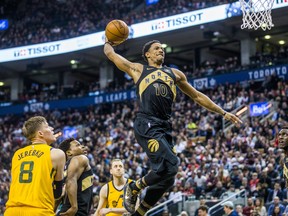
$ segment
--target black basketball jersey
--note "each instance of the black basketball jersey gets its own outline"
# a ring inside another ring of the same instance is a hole
[[[90,170],[86,171],[84,171],[77,181],[77,196],[78,210],[76,214],[78,216],[85,216],[89,215],[89,212],[92,204],[93,194],[93,181],[92,183],[93,177],[93,173],[91,168]],[[71,207],[67,193],[60,211],[61,213],[66,211]],[[68,167],[70,163],[71,159],[66,162],[65,169],[65,173],[67,173]]]
[[[287,188],[288,186],[288,157],[286,157],[285,160],[285,162],[283,166],[283,175],[285,179],[286,185]]]
[[[152,116],[154,116],[158,118],[167,120],[171,117],[172,109],[172,104],[176,97],[176,78],[174,74],[170,68],[165,66],[161,68],[158,68],[151,66],[144,65],[142,73],[136,85],[137,88],[136,91],[139,103],[139,112]]]

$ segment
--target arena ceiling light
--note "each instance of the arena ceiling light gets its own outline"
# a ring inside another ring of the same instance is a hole
[[[265,35],[264,38],[268,40],[272,38],[271,37],[270,35]]]
[[[164,43],[160,46],[165,49],[165,47],[166,49],[168,45]]]
[[[4,82],[0,81],[0,86],[4,86]]]
[[[284,40],[280,40],[278,43],[281,45],[284,45],[286,42]]]
[[[76,60],[71,60],[70,63],[72,65],[77,64],[79,62]]]

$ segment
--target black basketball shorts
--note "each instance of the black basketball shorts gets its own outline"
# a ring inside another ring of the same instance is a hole
[[[171,133],[172,131],[172,127],[171,122],[159,119],[159,118],[148,116],[139,112],[134,122],[134,130],[137,141],[146,153],[150,160],[151,164],[152,170],[158,174],[164,173],[172,167],[168,166],[178,166],[179,161],[176,155],[176,151],[174,149],[174,145],[172,142],[172,137]]]

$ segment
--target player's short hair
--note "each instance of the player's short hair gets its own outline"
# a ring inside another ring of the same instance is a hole
[[[47,122],[45,118],[46,117],[40,116],[35,116],[28,119],[28,120],[24,122],[22,129],[22,132],[25,137],[30,141],[34,138],[37,131],[38,130],[40,129],[41,125]]]
[[[60,149],[65,153],[66,157],[67,160],[68,156],[67,158],[67,152],[70,148],[71,142],[76,140],[73,138],[68,138],[66,139],[59,144],[59,149]]]
[[[150,41],[144,44],[142,51],[142,56],[147,63],[148,61],[148,60],[146,56],[145,55],[146,51],[147,53],[148,51],[152,45],[152,44],[157,43],[161,43],[161,42],[157,40],[153,40],[151,41]]]
[[[122,160],[117,158],[116,159],[112,159],[110,163],[110,167],[112,168],[113,163],[116,162],[120,162],[124,164]]]

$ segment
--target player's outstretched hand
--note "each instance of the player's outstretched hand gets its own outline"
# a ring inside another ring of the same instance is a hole
[[[235,115],[231,113],[227,112],[226,113],[224,116],[224,119],[227,120],[231,121],[231,122],[237,126],[240,126],[243,122]]]

